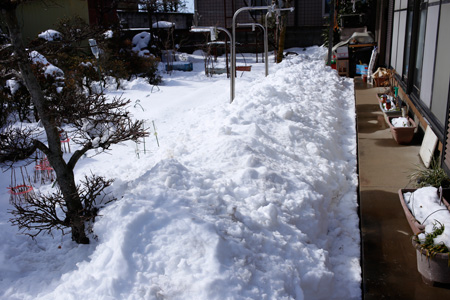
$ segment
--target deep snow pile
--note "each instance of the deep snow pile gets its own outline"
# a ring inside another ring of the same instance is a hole
[[[112,189],[119,200],[104,209],[93,228],[98,238],[89,245],[74,245],[68,236],[52,239],[47,236],[38,237],[36,242],[16,234],[17,229],[7,225],[8,196],[3,192],[0,199],[0,299],[318,299],[361,299],[360,240],[357,211],[356,141],[353,84],[351,80],[340,78],[335,71],[323,64],[324,48],[313,47],[270,67],[270,76],[264,78],[264,64],[254,64],[251,72],[238,75],[235,101],[229,105],[229,82],[225,75],[204,77],[202,59],[193,55],[188,58],[194,62],[194,72],[177,72],[164,77],[165,85],[154,89],[142,80],[130,82],[123,91],[108,91],[112,95],[121,94],[135,103],[130,108],[136,117],[155,122],[161,147],[157,147],[153,137],[146,139],[146,155],[142,143],[138,160],[133,142],[115,146],[110,154],[83,158],[75,171],[78,178],[90,171],[116,179]],[[5,191],[8,184],[8,173],[3,173],[1,188]]]

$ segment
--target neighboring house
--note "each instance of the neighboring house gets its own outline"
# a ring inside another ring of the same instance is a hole
[[[380,52],[380,63],[396,70],[396,80],[400,88],[400,97],[409,105],[409,110],[420,124],[422,130],[430,127],[439,140],[437,148],[442,156],[442,164],[448,173],[450,172],[449,108],[450,98],[450,59],[449,55],[450,43],[450,0],[381,0],[378,12],[378,35],[380,48],[386,50]]]
[[[89,24],[93,25],[97,25],[101,24],[105,25],[117,22],[117,18],[113,4],[113,0],[55,0],[51,1],[30,1],[20,4],[17,10],[17,15],[19,23],[22,27],[22,34],[25,41],[30,41],[36,38],[39,33],[48,29],[54,29],[60,20],[70,17],[79,16]]]
[[[288,14],[288,24],[285,47],[301,47],[324,44],[321,36],[324,26],[324,17],[328,16],[328,12],[327,0],[291,0],[295,9],[294,12]],[[195,12],[197,21],[199,26],[218,26],[230,29],[234,12],[242,7],[251,6],[266,6],[271,4],[272,0],[195,0]],[[267,13],[264,11],[250,12],[243,12],[238,15],[236,19],[238,23],[258,22],[263,24],[262,18]]]

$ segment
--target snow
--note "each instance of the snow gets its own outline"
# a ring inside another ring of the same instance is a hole
[[[146,32],[142,32],[140,33],[135,35],[132,40],[132,50],[142,56],[145,54],[143,53],[149,53],[149,51],[148,50],[144,50],[144,48],[147,48],[151,38],[150,33]]]
[[[404,199],[412,213],[419,222],[425,226],[425,234],[433,232],[433,227],[436,221],[444,225],[445,229],[441,235],[434,239],[435,244],[441,243],[441,242],[450,247],[450,213],[445,205],[440,200],[438,196],[438,189],[434,187],[422,187],[413,192],[404,193]],[[424,234],[420,234],[419,238],[424,238]]]
[[[405,117],[399,117],[397,118],[393,118],[392,117],[391,122],[394,127],[409,127],[410,125],[409,120]]]
[[[43,55],[36,51],[31,51],[30,53],[30,57],[33,63],[37,64],[38,63],[42,64],[44,69],[44,72],[46,77],[50,76],[55,78],[57,79],[63,77],[64,75],[63,71],[59,68],[50,63]]]
[[[163,76],[164,84],[153,88],[143,78],[123,83],[124,89],[117,91],[107,86],[107,94],[131,99],[130,111],[139,119],[145,119],[151,135],[139,144],[129,142],[113,146],[109,154],[97,155],[90,153],[79,161],[75,170],[78,179],[91,172],[116,180],[110,189],[118,199],[101,210],[93,228],[96,238],[91,238],[91,245],[76,245],[66,236],[38,236],[35,242],[8,224],[10,206],[6,191],[10,181],[10,172],[1,173],[0,221],[0,299],[9,299],[331,299],[361,299],[360,234],[358,223],[354,89],[352,80],[341,77],[323,62],[326,49],[320,47],[288,50],[298,52],[299,56],[288,56],[280,65],[273,64],[273,53],[270,57],[269,77],[264,77],[264,63],[255,63],[255,55],[245,54],[245,61],[252,65],[252,72],[239,72],[236,81],[236,97],[230,105],[229,81],[225,74],[205,77],[203,56],[199,51],[188,57],[195,67],[192,72],[172,72]],[[237,63],[244,63],[240,55]]]
[[[152,24],[153,29],[154,28],[167,29],[169,29],[175,26],[175,23],[170,22],[166,21],[159,21]]]
[[[20,88],[20,84],[17,80],[13,79],[9,79],[7,80],[6,81],[6,86],[9,90],[11,94],[11,95],[15,96],[14,95],[18,90]]]
[[[61,40],[62,38],[62,37],[61,33],[55,30],[50,29],[38,34],[38,37],[46,40],[49,41]]]

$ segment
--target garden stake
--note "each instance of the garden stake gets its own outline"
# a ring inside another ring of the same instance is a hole
[[[153,119],[152,122],[154,130],[154,134],[157,142],[158,147],[160,147],[158,139],[156,130],[155,125]]]

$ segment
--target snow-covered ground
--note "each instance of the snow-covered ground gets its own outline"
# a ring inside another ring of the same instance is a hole
[[[254,63],[254,55],[246,55],[246,61],[252,64],[252,72],[237,73],[235,101],[230,105],[229,80],[226,75],[204,76],[202,56],[190,55],[188,59],[194,63],[194,71],[165,74],[163,86],[153,87],[141,79],[126,83],[121,91],[107,90],[108,95],[121,95],[132,100],[131,110],[136,118],[144,119],[152,134],[138,148],[134,142],[117,145],[107,154],[95,155],[91,153],[80,161],[75,170],[78,179],[91,172],[115,179],[112,189],[118,200],[102,210],[94,225],[95,239],[88,245],[75,245],[68,236],[39,236],[34,242],[8,223],[10,205],[7,190],[11,180],[9,171],[1,174],[0,215],[0,299],[206,299],[361,299],[360,237],[357,212],[356,138],[353,81],[341,77],[324,63],[325,48],[313,47],[306,49],[289,49],[300,54],[288,57],[282,64],[270,64],[270,75],[264,78],[264,63]],[[158,148],[152,121],[157,126]]]

